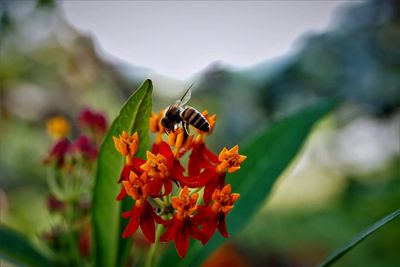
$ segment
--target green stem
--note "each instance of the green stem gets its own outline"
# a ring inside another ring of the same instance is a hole
[[[190,191],[191,194],[200,192],[203,188],[204,187],[199,187],[201,188],[197,188],[195,189]]]
[[[159,245],[159,239],[161,235],[162,229],[163,231],[163,226],[158,224],[156,232],[156,237],[155,242],[150,248],[148,253],[146,262],[145,267],[153,267],[155,266],[156,258],[156,253],[158,249]]]
[[[160,207],[164,207],[165,206],[165,202],[158,198],[157,198],[152,199],[156,202],[154,203],[158,203],[156,204],[160,206]]]
[[[73,226],[75,221],[74,216],[75,209],[74,208],[74,201],[70,201],[66,204],[68,205],[67,210],[66,219],[68,230],[68,240],[70,248],[71,258],[72,256],[71,260],[75,262],[75,266],[81,266],[81,258],[79,254],[78,241],[75,235],[74,228]]]

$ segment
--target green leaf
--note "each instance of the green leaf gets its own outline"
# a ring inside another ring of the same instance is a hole
[[[319,266],[320,267],[324,267],[332,265],[335,262],[356,246],[370,235],[388,223],[400,216],[400,209],[399,209],[381,219],[354,237],[353,239],[343,246],[336,250],[322,262]]]
[[[313,106],[280,121],[275,123],[265,130],[251,141],[241,146],[239,152],[247,157],[246,161],[242,164],[241,168],[237,173],[227,175],[227,183],[231,183],[233,192],[240,193],[240,197],[234,208],[227,218],[227,224],[230,235],[234,236],[245,228],[252,218],[264,203],[270,192],[275,182],[299,151],[315,123],[332,110],[337,102],[329,101]],[[176,253],[175,248],[171,246],[165,253],[162,258],[160,266],[164,266],[167,263],[173,266],[194,266],[198,265],[208,256],[227,240],[217,232],[205,247],[198,242],[191,242],[188,253],[184,259],[179,259]]]
[[[39,266],[37,267],[46,266],[52,266],[49,259],[35,248],[25,237],[18,233],[4,226],[0,226],[0,258],[3,258],[20,266]]]
[[[94,239],[96,258],[95,266],[107,266],[112,267],[117,266],[117,257],[119,261],[124,256],[126,251],[130,246],[130,240],[123,240],[121,233],[126,222],[121,219],[121,206],[130,208],[128,199],[122,203],[115,200],[119,192],[120,186],[117,181],[124,164],[124,157],[119,154],[115,149],[112,137],[117,136],[124,130],[130,133],[137,131],[140,139],[139,146],[138,155],[142,157],[149,146],[148,121],[151,113],[152,99],[152,84],[151,80],[146,80],[142,85],[126,102],[113,122],[109,131],[102,145],[99,153],[96,180],[93,196],[93,219]]]

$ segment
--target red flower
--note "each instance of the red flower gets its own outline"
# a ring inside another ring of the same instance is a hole
[[[146,153],[147,161],[139,167],[145,172],[146,172],[149,179],[150,192],[151,196],[164,196],[170,194],[172,190],[172,181],[178,182],[183,179],[183,175],[184,169],[180,162],[174,156],[168,144],[162,141],[159,146],[159,153],[155,155],[149,151]],[[162,187],[164,185],[164,191],[161,195]]]
[[[175,242],[175,246],[179,256],[183,258],[186,254],[189,246],[190,236],[203,242],[206,242],[207,238],[197,226],[192,219],[193,214],[197,209],[197,204],[198,194],[196,193],[189,195],[189,189],[185,186],[182,190],[179,198],[174,196],[172,199],[172,205],[176,212],[170,224],[160,238],[160,241],[167,242],[172,240]]]
[[[212,133],[215,123],[215,115],[209,116],[207,111],[203,112],[210,125],[210,132],[203,132],[196,130],[198,134],[196,138],[192,135],[188,135],[182,126],[169,133],[168,143],[163,141],[164,128],[160,122],[165,112],[161,111],[157,114],[153,113],[150,119],[150,131],[157,134],[151,150],[146,152],[146,160],[134,157],[138,148],[138,134],[130,135],[124,131],[118,138],[114,137],[115,148],[126,157],[126,163],[118,182],[122,182],[123,186],[117,198],[119,201],[128,195],[137,201],[131,210],[123,213],[123,217],[131,219],[123,233],[124,239],[135,233],[140,225],[146,239],[153,243],[155,239],[155,223],[163,224],[166,228],[159,241],[165,242],[174,241],[177,252],[180,257],[184,257],[187,253],[191,237],[200,241],[205,245],[217,229],[223,236],[228,237],[226,225],[226,216],[233,207],[234,202],[238,199],[239,194],[231,194],[230,185],[226,185],[225,181],[226,173],[236,172],[246,157],[238,154],[238,145],[229,150],[224,148],[218,156],[208,149],[204,141],[206,135]],[[198,193],[189,194],[189,187],[198,190],[204,188],[203,198],[204,206],[197,206]],[[180,160],[184,154],[191,151],[188,162],[188,176],[184,176],[185,170]],[[155,207],[160,209],[161,215],[174,218],[167,222],[154,212]],[[179,196],[173,196],[173,182],[182,189]]]
[[[119,178],[118,183],[121,183],[123,181],[129,181],[129,177],[131,172],[133,172],[138,176],[142,176],[140,175],[144,172],[143,171],[139,166],[143,165],[146,161],[140,158],[133,158],[130,160],[131,164],[132,165],[125,165],[121,173]],[[122,186],[121,190],[116,199],[118,200],[122,200],[127,194],[124,186]]]
[[[212,151],[208,149],[204,142],[204,139],[202,135],[199,135],[193,143],[192,150],[192,152],[189,158],[188,166],[189,176],[195,176],[200,174],[201,170],[212,166],[219,163],[218,158]]]
[[[91,160],[95,160],[97,156],[98,152],[98,148],[93,144],[92,144],[90,140],[87,136],[83,135],[80,135],[74,142],[71,147],[72,152],[76,153],[80,153],[81,155],[87,159]]]
[[[205,204],[207,205],[210,203],[213,192],[217,189],[221,189],[225,184],[226,172],[233,173],[240,169],[240,165],[247,157],[239,154],[239,149],[238,144],[229,150],[224,147],[219,154],[218,158],[219,164],[214,167],[208,167],[200,174],[197,182],[196,187],[205,186],[203,198]]]
[[[123,218],[131,218],[123,233],[123,238],[127,238],[136,232],[137,228],[140,226],[144,235],[150,243],[154,243],[155,239],[155,222],[166,225],[165,221],[155,213],[153,208],[147,200],[148,193],[149,187],[147,181],[147,176],[145,172],[139,177],[133,172],[131,172],[128,181],[122,181],[127,194],[132,197],[135,201],[135,205],[133,206],[131,211],[125,212],[122,214]]]
[[[63,211],[66,207],[66,203],[56,198],[55,196],[51,195],[47,197],[47,206],[50,212],[56,212]]]
[[[70,146],[70,142],[69,140],[65,138],[66,139],[62,139],[55,143],[55,144],[52,148],[49,155],[44,161],[45,163],[49,163],[54,162],[58,167],[62,167],[64,165],[66,158],[67,153],[69,152]]]
[[[89,129],[95,133],[99,133],[104,134],[107,130],[107,121],[103,113],[96,112],[90,109],[86,108],[80,113],[79,117],[79,121],[83,128],[84,127],[85,127]]]
[[[236,202],[240,195],[235,193],[231,193],[231,185],[228,184],[223,187],[222,190],[217,189],[213,192],[212,197],[213,203],[209,206],[198,206],[198,212],[194,219],[196,223],[203,226],[202,230],[206,234],[207,238],[206,243],[211,237],[217,228],[222,235],[228,239],[229,235],[227,231],[226,222],[226,218],[227,214],[231,211],[235,202]]]
[[[128,180],[129,178],[130,172],[133,172],[140,177],[145,172],[147,176],[149,189],[149,195],[153,197],[161,197],[170,194],[172,190],[172,182],[183,180],[183,176],[184,168],[177,159],[175,159],[170,147],[165,142],[161,142],[159,146],[159,152],[161,153],[154,154],[149,151],[146,152],[147,160],[145,160],[138,158],[130,158],[129,160],[130,164],[125,166],[121,173],[119,182]],[[117,197],[117,201],[122,199],[127,195],[124,186]],[[161,194],[163,186],[165,191]]]

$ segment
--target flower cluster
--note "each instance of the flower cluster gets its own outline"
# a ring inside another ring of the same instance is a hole
[[[226,174],[234,172],[240,169],[240,164],[247,158],[239,153],[239,149],[237,145],[230,149],[225,148],[217,155],[208,148],[205,143],[205,137],[213,132],[216,120],[216,115],[210,116],[207,111],[202,112],[210,125],[210,132],[203,132],[196,129],[197,135],[187,136],[182,127],[170,133],[164,142],[164,128],[160,122],[165,112],[161,111],[157,114],[153,112],[150,121],[150,131],[156,135],[151,151],[146,152],[146,159],[135,157],[140,140],[137,133],[130,134],[124,131],[120,136],[114,138],[115,149],[126,158],[125,165],[118,180],[122,185],[117,201],[129,197],[136,201],[130,211],[123,212],[122,217],[130,220],[123,233],[124,238],[131,236],[140,227],[147,240],[152,243],[156,241],[155,232],[156,224],[161,224],[166,228],[160,237],[161,242],[173,241],[179,256],[184,257],[188,251],[190,237],[198,240],[203,244],[207,243],[217,229],[225,237],[229,236],[226,224],[226,216],[231,211],[239,197],[238,193],[232,193],[230,184],[226,184]],[[187,169],[182,164],[182,158],[188,154]]]
[[[83,261],[88,261],[90,252],[90,201],[96,160],[100,144],[107,130],[107,122],[105,116],[101,113],[93,111],[89,109],[85,109],[79,114],[77,130],[64,116],[54,116],[48,119],[46,123],[48,134],[54,139],[54,143],[44,161],[49,170],[48,175],[48,183],[50,194],[47,200],[48,211],[62,220],[53,226],[50,232],[46,232],[44,236],[48,246],[55,254],[59,253],[61,259],[76,247],[79,251]],[[64,265],[80,265],[76,262],[65,262]],[[65,240],[72,240],[71,243],[66,243]],[[76,138],[71,138],[72,133]]]
[[[82,132],[75,140],[71,141],[68,137],[70,133],[70,125],[66,118],[62,116],[55,116],[48,119],[46,124],[49,135],[53,137],[56,141],[44,161],[47,164],[55,165],[58,168],[66,170],[70,170],[77,160],[83,159],[85,161],[89,163],[94,163],[97,157],[99,145],[107,130],[107,121],[102,113],[95,112],[89,109],[84,109],[79,115],[79,125],[82,131]]]

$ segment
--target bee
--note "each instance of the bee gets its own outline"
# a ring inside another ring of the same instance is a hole
[[[173,104],[167,107],[162,119],[161,122],[167,134],[172,131],[174,131],[180,127],[182,127],[185,131],[186,136],[190,135],[189,134],[189,125],[191,125],[197,129],[206,132],[210,132],[210,125],[206,118],[199,111],[194,108],[189,106],[184,105],[190,100],[191,96],[191,86],[187,90],[183,96]]]

